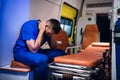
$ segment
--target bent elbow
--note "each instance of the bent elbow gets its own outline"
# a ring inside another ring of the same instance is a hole
[[[38,51],[31,51],[32,53],[36,53]]]
[[[26,41],[27,46],[30,52],[31,50],[32,53],[36,53],[37,52],[39,48],[38,45],[35,44],[35,40],[31,40],[33,39]]]
[[[33,53],[35,53],[39,50],[35,47],[33,47],[29,50]]]

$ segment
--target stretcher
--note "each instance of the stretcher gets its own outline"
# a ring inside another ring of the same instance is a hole
[[[105,60],[108,55],[109,51],[109,45],[110,47],[109,43],[102,43],[98,42],[94,42],[88,46],[85,50],[77,54],[73,54],[61,56],[54,58],[54,62],[49,64],[49,72],[50,78],[52,78],[54,80],[62,80],[60,79],[65,80],[104,80],[103,78],[104,74],[102,74],[102,70],[105,68],[105,64],[107,64]]]

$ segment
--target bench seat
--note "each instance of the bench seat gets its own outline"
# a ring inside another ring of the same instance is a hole
[[[13,65],[12,65],[12,67],[11,67],[11,64],[9,65],[2,66],[0,67],[0,80],[34,80],[34,72],[30,68],[27,68],[25,67],[25,68],[22,67],[22,68],[21,67],[18,67],[14,65],[14,68]],[[16,63],[16,62],[15,62]],[[12,64],[13,64],[13,63]]]

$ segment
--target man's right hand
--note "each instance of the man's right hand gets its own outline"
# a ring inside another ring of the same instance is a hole
[[[46,26],[46,21],[41,21],[38,26],[38,27],[40,31],[40,33],[44,33]]]

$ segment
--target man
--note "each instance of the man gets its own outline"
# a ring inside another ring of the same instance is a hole
[[[52,37],[50,37],[54,34],[58,34],[59,33],[61,29],[59,21],[55,19],[51,19],[47,21],[33,20],[27,21],[26,24],[25,22],[21,28],[20,34],[13,49],[14,56],[14,60],[17,61],[22,62],[22,63],[27,65],[33,68],[34,68],[35,75],[35,79],[38,80],[47,80],[47,71],[48,63],[53,61],[54,57],[62,55],[64,55],[64,51],[59,49],[56,49],[56,43]],[[49,49],[43,50],[39,48],[46,42],[47,40],[49,44],[51,48],[52,49]]]

